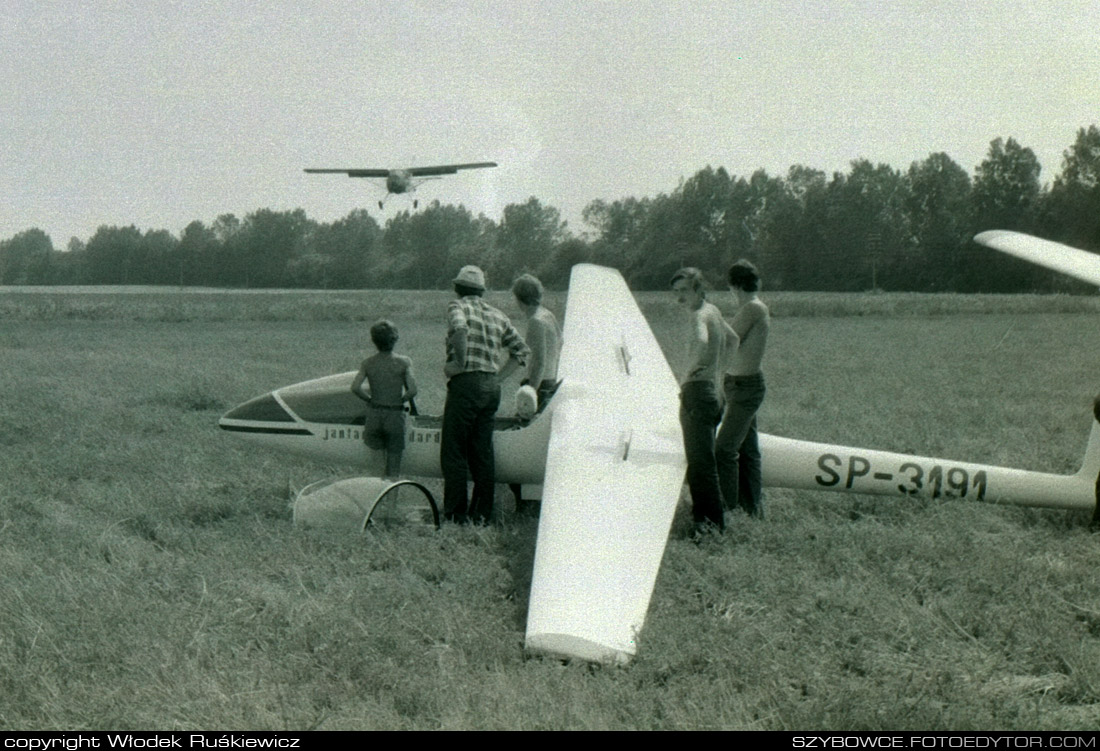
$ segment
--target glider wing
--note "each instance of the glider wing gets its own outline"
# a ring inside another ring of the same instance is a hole
[[[1022,233],[1005,230],[989,230],[974,236],[975,241],[986,246],[1076,278],[1095,285],[1100,285],[1100,255]]]
[[[526,633],[526,646],[530,651],[602,662],[626,662],[636,652],[636,638],[642,628],[687,467],[678,418],[678,386],[665,357],[620,273],[612,269],[585,264],[574,266],[567,303],[559,375],[563,382],[555,396]]]

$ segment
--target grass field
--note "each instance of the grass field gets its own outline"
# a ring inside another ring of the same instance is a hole
[[[419,366],[422,412],[442,411],[441,325],[446,293],[376,292],[259,294],[146,291],[117,294],[0,290],[0,729],[310,729],[1095,729],[1100,711],[1100,539],[1087,533],[1088,514],[940,500],[900,500],[771,489],[764,523],[733,516],[726,536],[697,546],[686,540],[687,516],[677,516],[635,662],[617,670],[523,656],[522,643],[537,523],[512,515],[507,491],[498,491],[500,518],[492,527],[343,535],[295,530],[287,506],[294,488],[345,471],[251,449],[215,428],[223,410],[274,387],[355,367],[366,349],[368,323],[388,315],[402,328],[400,346]],[[1075,471],[1085,446],[1100,357],[1099,303],[1095,298],[776,294],[762,429],[773,434],[1056,472]],[[680,318],[665,295],[641,294],[643,309],[675,366]],[[515,316],[506,294],[492,299]],[[563,296],[549,300],[560,315]]]

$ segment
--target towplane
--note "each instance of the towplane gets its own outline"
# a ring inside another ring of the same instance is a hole
[[[678,419],[677,382],[655,338],[618,270],[580,263],[573,267],[567,299],[559,376],[562,384],[542,411],[529,420],[498,416],[494,436],[497,482],[520,485],[522,498],[542,499],[527,635],[530,650],[594,660],[622,662],[633,655],[687,468]],[[1096,509],[1100,463],[1100,404],[1098,400],[1082,465],[1074,474],[1052,474],[970,462],[851,447],[760,434],[765,486],[876,495],[898,498],[949,498],[1062,509]],[[220,418],[220,429],[275,450],[287,451],[329,463],[343,463],[381,475],[383,452],[368,449],[361,438],[366,405],[350,392],[355,370],[278,388],[235,407]],[[1100,258],[1090,253],[1018,233],[994,231],[977,235],[977,242],[1048,264],[1053,257],[1062,269],[1100,286]],[[440,477],[441,417],[410,414],[402,468],[408,475]],[[599,499],[601,513],[591,513],[593,500]]]
[[[384,208],[384,202],[390,195],[397,194],[412,193],[426,180],[437,179],[445,175],[456,174],[459,170],[497,167],[496,162],[471,163],[402,168],[305,168],[304,172],[314,174],[343,174],[355,178],[378,178],[383,179],[387,191],[386,198],[377,202],[380,209]],[[412,207],[417,208],[418,201],[414,199]]]

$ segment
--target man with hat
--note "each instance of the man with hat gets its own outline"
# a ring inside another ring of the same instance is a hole
[[[494,418],[501,399],[500,383],[519,367],[525,366],[530,350],[505,314],[484,301],[485,281],[484,272],[477,266],[469,265],[462,268],[453,282],[458,298],[448,304],[445,375],[448,379],[441,438],[440,459],[444,483],[444,514],[446,519],[459,523],[471,520],[477,523],[487,523],[491,515],[495,489],[495,468],[493,444]],[[472,501],[467,494],[467,477],[471,475],[474,483]]]

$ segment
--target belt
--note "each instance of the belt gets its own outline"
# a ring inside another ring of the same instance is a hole
[[[495,378],[498,374],[485,371],[475,370],[468,371],[464,371],[457,373],[453,376],[451,376],[451,380],[461,377],[468,377],[475,376],[483,378]]]
[[[370,402],[370,407],[375,409],[393,411],[404,411],[405,407],[404,405],[393,406],[383,405],[378,405]]]
[[[734,381],[735,382],[745,382],[762,381],[764,377],[762,370],[757,372],[757,373],[745,375],[736,375],[727,373],[724,377],[724,382]]]

